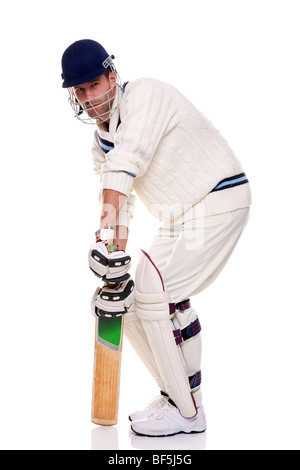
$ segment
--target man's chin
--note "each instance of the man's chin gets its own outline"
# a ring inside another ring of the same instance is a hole
[[[93,111],[86,111],[88,115],[91,119],[95,119],[100,117],[99,116],[97,112]]]
[[[109,118],[109,112],[105,113],[104,114],[99,112],[99,113],[95,110],[86,110],[86,111],[88,115],[91,119],[98,119],[100,123],[101,122],[104,122],[108,120]]]

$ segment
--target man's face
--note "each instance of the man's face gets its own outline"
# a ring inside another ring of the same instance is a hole
[[[90,118],[99,118],[99,122],[104,121],[102,122],[108,121],[113,99],[115,95],[115,77],[113,73],[110,73],[109,76],[102,75],[96,79],[73,88],[73,93],[83,109],[87,112]]]

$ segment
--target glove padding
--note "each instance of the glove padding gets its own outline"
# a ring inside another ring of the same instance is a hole
[[[130,267],[131,258],[123,251],[118,251],[118,248],[112,245],[109,245],[107,241],[101,241],[90,246],[89,257],[89,266],[96,276],[102,278],[104,282],[109,282],[112,280],[115,282],[119,282],[123,281]]]
[[[110,283],[102,288],[97,288],[92,299],[91,304],[92,313],[96,318],[101,316],[110,317],[116,317],[124,315],[133,302],[135,293],[135,286],[133,280],[128,273],[122,283]]]

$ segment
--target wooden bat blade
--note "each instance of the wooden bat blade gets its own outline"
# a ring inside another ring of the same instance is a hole
[[[119,397],[123,335],[123,316],[114,318],[99,317],[96,321],[95,346],[93,384],[92,409],[92,422],[99,425],[110,426],[118,423],[118,418]]]

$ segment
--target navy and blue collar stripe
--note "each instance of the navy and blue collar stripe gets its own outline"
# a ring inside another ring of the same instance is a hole
[[[106,140],[100,137],[99,133],[98,132],[98,137],[99,143],[102,149],[105,154],[114,149],[114,145],[113,143]]]
[[[218,191],[235,187],[244,184],[249,183],[249,181],[247,178],[245,173],[242,173],[229,178],[227,178],[219,182],[218,185],[210,192],[214,192]]]

